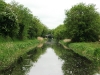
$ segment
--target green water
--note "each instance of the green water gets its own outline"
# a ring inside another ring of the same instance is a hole
[[[71,50],[64,49],[60,44],[48,42],[43,45],[43,46],[41,45],[31,50],[31,51],[24,55],[19,58],[15,64],[11,65],[13,66],[0,74],[1,75],[100,75],[100,66],[98,64],[91,61],[86,58],[79,55],[75,53]],[[41,46],[43,47],[40,47]]]

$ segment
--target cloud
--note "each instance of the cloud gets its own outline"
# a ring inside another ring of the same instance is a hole
[[[100,5],[98,1],[96,0],[95,1],[93,0],[92,1],[88,0],[25,0],[27,1],[23,0],[16,0],[16,2],[20,2],[18,3],[25,5],[23,6],[27,7],[32,11],[33,15],[38,16],[38,17],[42,22],[44,24],[49,28],[51,29],[54,28],[63,23],[65,17],[64,13],[65,15],[65,10],[69,9],[74,5],[81,2],[88,4],[91,3],[96,4],[96,9],[97,7],[99,12],[100,10]],[[11,2],[11,0],[4,0],[7,2]]]

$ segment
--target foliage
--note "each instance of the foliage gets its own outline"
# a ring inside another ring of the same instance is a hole
[[[44,46],[42,48],[37,48],[36,46],[35,48],[32,49],[30,51],[24,54],[25,54],[18,58],[18,60],[16,62],[14,62],[14,64],[12,66],[14,66],[14,69],[12,70],[12,68],[9,68],[9,69],[8,68],[6,72],[3,72],[1,75],[8,75],[8,74],[11,74],[11,75],[27,75],[27,71],[29,71],[31,67],[37,62],[41,55],[44,54],[46,52],[46,48]],[[23,70],[21,70],[21,67],[24,67],[24,71]],[[28,66],[25,66],[25,65],[28,65]],[[27,61],[26,59],[28,59]],[[29,61],[31,61],[31,63]],[[32,65],[33,62],[33,65]],[[15,66],[14,65],[15,65]]]
[[[47,35],[49,31],[47,27],[45,26],[44,25],[43,30],[41,36],[44,37],[46,36],[44,35]]]
[[[13,1],[11,5],[13,10],[14,10],[18,18],[19,27],[19,31],[18,35],[19,39],[22,39],[27,38],[28,35],[28,38],[32,39],[33,38],[38,37],[36,36],[41,36],[43,31],[44,26],[39,19],[35,16],[33,16],[30,10],[22,5],[17,3]]]
[[[43,36],[47,33],[46,32],[44,32],[48,30],[41,22],[37,17],[33,16],[32,12],[26,7],[24,7],[24,5],[18,3],[14,1],[13,1],[9,4],[7,4],[3,1],[1,0],[0,7],[3,7],[1,8],[0,9],[0,37],[1,35],[5,38],[9,37],[13,39],[13,37],[18,39],[20,40],[24,40],[30,38],[30,39],[35,38],[39,36]]]
[[[97,32],[100,32],[100,16],[98,12],[96,10],[95,5],[91,4],[87,5],[83,3],[79,3],[81,4],[74,5],[71,9],[66,11],[66,17],[64,21],[64,23],[67,29],[67,35],[71,38],[73,42],[88,41],[97,41],[98,39],[98,35],[99,33]]]
[[[66,38],[66,29],[64,25],[59,25],[55,30],[54,28],[54,32],[53,35],[54,33],[54,38],[58,40],[60,40]]]
[[[4,69],[8,67],[13,63],[14,63],[15,60],[16,62],[16,59],[20,58],[18,57],[24,54],[32,49],[37,46],[38,42],[39,41],[35,39],[33,40],[20,41],[12,42],[6,42],[0,43],[0,63],[1,65],[0,70]]]
[[[69,48],[70,48],[75,52],[82,56],[84,56],[89,59],[93,61],[97,61],[100,60],[99,56],[100,58],[100,45],[97,41],[96,43],[71,43],[69,44]]]
[[[44,36],[48,29],[43,25],[37,17],[33,17],[32,23],[28,30],[28,37],[31,38],[32,38],[40,36]]]
[[[17,27],[18,29],[17,24],[17,18],[13,11],[8,7],[6,7],[4,11],[0,13],[0,32],[2,36],[7,37],[8,36],[12,38],[12,40],[15,35],[16,33],[17,35]]]
[[[23,4],[18,4],[18,3],[13,1],[11,4],[11,8],[17,16],[18,20],[19,27],[18,36],[18,37],[20,40],[28,38],[27,37],[27,31],[30,25],[31,21],[33,17],[31,14],[31,11],[27,8],[22,5]]]
[[[35,47],[38,43],[38,41],[36,40],[27,40],[28,38],[26,37],[29,37],[31,39],[36,38],[38,36],[42,36],[46,35],[43,33],[48,30],[41,22],[37,17],[33,16],[30,10],[26,7],[23,7],[25,6],[14,1],[12,3],[8,4],[6,3],[2,0],[0,0],[0,63],[1,65],[0,70],[3,69],[7,68],[13,63],[14,63],[15,60],[19,58],[19,56],[20,56],[27,52],[31,49]],[[17,42],[15,41],[8,40],[9,38],[10,36],[10,39],[16,38],[17,37]],[[24,40],[22,41],[18,41],[19,40]],[[4,41],[5,40],[7,41]]]
[[[7,4],[2,0],[0,0],[0,12],[4,11],[5,8]]]

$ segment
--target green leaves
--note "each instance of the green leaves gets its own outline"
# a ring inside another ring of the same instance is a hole
[[[59,25],[54,31],[54,37],[58,40],[60,40],[66,38],[66,29],[64,25]]]
[[[7,37],[8,36],[12,38],[13,38],[16,33],[17,25],[17,23],[16,16],[13,12],[9,7],[6,7],[4,11],[0,13],[0,32],[3,36]]]
[[[100,21],[100,16],[98,12],[96,11],[95,6],[96,5],[91,4],[87,5],[83,3],[80,3],[74,6],[69,10],[67,10],[65,14],[66,14],[66,19],[65,17],[64,23],[67,29],[67,32],[70,34],[66,34],[72,39],[72,41],[76,42],[85,41],[97,41],[98,39],[98,31],[100,30],[99,28],[100,24],[99,19]],[[92,35],[91,33],[92,31]]]
[[[0,0],[0,12],[2,12],[5,8],[7,4],[2,0]]]
[[[44,36],[43,31],[46,31],[46,28],[37,17],[33,16],[33,15],[30,10],[26,7],[23,7],[25,6],[14,1],[11,2],[11,4],[6,4],[4,1],[0,0],[0,36],[9,37],[13,39],[14,38],[12,37],[17,38],[21,40],[28,39],[26,38],[31,38],[31,39],[36,37],[38,36],[42,36],[42,33]]]
[[[45,27],[37,17],[33,17],[32,22],[31,20],[32,23],[29,28],[28,31],[28,38],[32,39],[33,38],[40,36],[43,36],[43,38],[46,34],[48,30],[46,26]]]

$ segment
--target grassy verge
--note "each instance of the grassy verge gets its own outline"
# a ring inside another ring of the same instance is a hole
[[[84,56],[89,59],[93,61],[96,60],[100,60],[100,44],[97,42],[92,42],[88,43],[71,43],[69,44],[69,48],[73,49],[72,50],[80,55]]]
[[[37,46],[39,41],[36,39],[32,40],[21,41],[11,42],[4,42],[0,43],[0,70],[1,70],[8,68],[12,63],[14,63],[15,60],[19,58],[19,57],[27,52],[31,49]]]
[[[95,61],[100,61],[100,43],[98,42],[92,42],[84,43],[86,42],[75,43],[71,43],[67,42],[65,43],[62,41],[59,42],[63,45],[66,45],[67,46],[71,49],[76,53],[78,53],[78,54],[87,58],[90,60]]]

